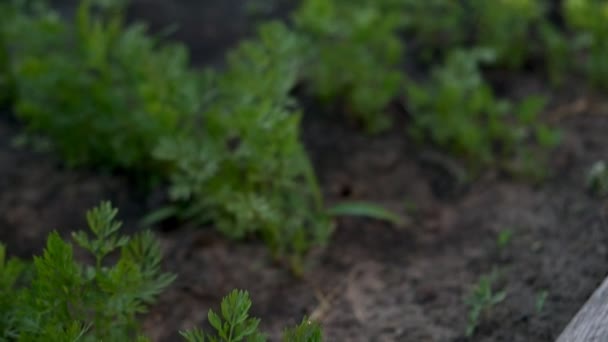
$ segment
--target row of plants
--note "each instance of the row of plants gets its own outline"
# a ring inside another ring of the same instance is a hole
[[[77,246],[88,254],[90,263],[79,262],[75,257],[73,244],[65,240],[56,232],[50,234],[42,255],[34,257],[33,262],[26,262],[13,258],[7,258],[5,247],[0,244],[0,341],[51,341],[64,342],[87,341],[148,341],[140,327],[139,316],[145,312],[163,290],[175,280],[175,274],[161,272],[161,246],[150,231],[142,232],[130,238],[119,233],[122,223],[116,220],[117,211],[107,201],[87,212],[89,232],[81,231],[73,233],[72,240]],[[206,333],[199,328],[180,332],[186,341],[193,342],[215,341],[219,342],[264,341],[268,338],[258,329],[259,319],[248,316],[252,304],[247,292],[235,290],[222,300],[220,314],[209,309],[208,318],[215,333]],[[301,324],[285,331],[283,340],[287,342],[318,342],[322,340],[320,326],[305,319]]]
[[[603,65],[601,5],[591,1],[565,1],[562,12],[570,31],[562,33],[548,17],[548,4],[542,1],[466,1],[465,5],[446,0],[420,1],[304,0],[292,15],[288,25],[277,21],[261,24],[257,34],[228,53],[226,67],[220,71],[191,69],[185,46],[148,34],[143,23],[126,24],[124,17],[125,2],[82,0],[73,22],[66,21],[41,1],[14,0],[3,5],[2,50],[4,93],[13,95],[14,113],[25,122],[30,132],[48,138],[70,165],[92,165],[104,168],[126,170],[144,183],[169,181],[172,204],[151,217],[158,219],[173,215],[215,225],[219,230],[236,239],[252,234],[262,236],[277,257],[290,256],[292,265],[298,265],[307,250],[328,240],[332,230],[330,211],[325,208],[313,169],[299,138],[301,110],[291,91],[300,83],[319,99],[336,104],[363,124],[367,132],[379,132],[391,126],[387,108],[392,101],[400,100],[412,118],[408,131],[415,141],[427,142],[462,157],[473,172],[490,165],[543,177],[542,154],[559,142],[559,133],[537,119],[547,100],[534,95],[517,103],[497,96],[484,76],[484,68],[519,68],[534,58],[546,59],[550,78],[559,79],[569,64],[563,61],[579,53],[593,82],[599,84]],[[407,73],[411,65],[422,66],[423,74]]]
[[[299,138],[300,111],[289,93],[298,79],[300,44],[280,22],[262,26],[257,38],[243,43],[229,54],[226,71],[194,70],[189,66],[187,50],[180,44],[167,43],[148,34],[143,24],[125,24],[123,3],[81,1],[73,22],[66,21],[41,1],[15,1],[3,5],[2,35],[4,44],[6,90],[12,89],[15,95],[11,100],[15,114],[27,125],[29,140],[48,139],[70,166],[86,165],[130,172],[143,186],[169,181],[172,205],[153,214],[156,219],[174,215],[204,224],[212,223],[230,237],[239,238],[253,234],[263,237],[276,257],[288,256],[294,271],[301,268],[301,257],[311,246],[325,243],[331,231],[331,213],[324,208],[315,175]]]
[[[302,111],[292,93],[298,84],[328,104],[336,104],[371,133],[382,132],[392,125],[387,109],[394,100],[404,106],[412,117],[408,133],[420,143],[430,143],[463,157],[473,170],[492,165],[520,171],[543,169],[530,143],[540,146],[541,156],[560,139],[558,133],[537,119],[547,100],[535,96],[516,102],[498,97],[484,76],[486,68],[521,68],[535,59],[544,60],[547,78],[557,83],[578,65],[594,86],[605,87],[607,70],[605,36],[608,8],[596,0],[565,0],[563,6],[564,28],[549,19],[549,4],[542,1],[467,1],[367,0],[303,0],[287,23],[275,21],[261,25],[256,35],[229,52],[224,70],[195,70],[189,64],[186,47],[149,34],[142,23],[125,23],[123,1],[82,0],[72,21],[66,20],[41,1],[14,0],[0,4],[0,101],[11,104],[14,113],[27,125],[29,142],[46,138],[71,166],[88,166],[126,171],[146,187],[168,181],[171,204],[150,216],[152,221],[172,216],[212,225],[232,239],[255,235],[263,239],[277,258],[287,257],[293,270],[301,273],[305,252],[328,241],[332,231],[332,215],[361,214],[398,222],[398,217],[373,206],[358,203],[326,209],[313,168],[299,137]],[[17,260],[5,261],[4,249],[0,255],[3,278],[2,321],[6,340],[120,340],[137,337],[136,318],[175,277],[160,273],[158,246],[149,233],[130,239],[117,237],[118,225],[112,222],[115,212],[107,204],[88,214],[94,238],[79,232],[73,239],[96,260],[94,267],[80,264],[73,259],[71,245],[51,233],[45,252],[29,266]],[[208,315],[217,337],[197,330],[182,334],[190,341],[264,340],[257,330],[257,320],[248,318],[249,300],[245,292],[234,292],[222,304],[223,322],[216,313]],[[288,341],[313,341],[321,339],[317,325],[305,323],[285,334]],[[106,256],[120,249],[120,259],[113,268],[105,265]],[[582,63],[568,63],[574,57]]]
[[[197,70],[190,67],[186,47],[149,34],[142,23],[126,24],[124,16],[125,1],[82,0],[73,21],[63,19],[41,0],[13,0],[2,5],[1,58],[3,74],[0,84],[12,103],[15,114],[27,125],[30,140],[48,139],[70,166],[86,165],[127,171],[143,184],[169,182],[172,204],[150,216],[158,220],[172,215],[214,225],[229,237],[240,238],[253,234],[263,237],[276,257],[289,256],[291,266],[298,268],[306,251],[325,242],[332,233],[331,210],[326,210],[312,166],[299,138],[301,110],[291,94],[297,84],[304,83],[309,91],[325,100],[341,104],[372,133],[391,126],[385,107],[403,91],[412,118],[411,135],[463,155],[475,167],[514,156],[531,134],[547,147],[557,141],[556,133],[536,120],[543,103],[534,97],[517,106],[496,97],[480,71],[480,63],[524,59],[505,55],[515,53],[517,46],[525,47],[527,28],[540,17],[536,2],[515,3],[498,0],[495,5],[471,3],[485,35],[475,42],[482,45],[491,42],[496,46],[471,49],[466,47],[467,33],[463,11],[453,11],[454,1],[433,1],[424,6],[418,1],[384,1],[305,0],[295,12],[289,26],[278,21],[262,24],[255,38],[245,41],[229,53],[224,71]],[[418,50],[454,47],[426,81],[416,82],[402,71],[403,59],[407,55],[401,34],[405,32],[427,45]],[[386,219],[390,214],[375,208],[363,212],[379,213]],[[449,38],[450,43],[433,41],[438,35]],[[512,21],[521,33],[511,37]],[[499,11],[504,18],[493,18]]]

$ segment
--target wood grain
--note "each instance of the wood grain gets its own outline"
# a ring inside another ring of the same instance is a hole
[[[556,342],[608,342],[608,276],[570,322],[559,337]]]

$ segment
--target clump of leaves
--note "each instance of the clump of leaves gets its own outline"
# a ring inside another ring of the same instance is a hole
[[[348,112],[361,121],[368,133],[375,133],[387,129],[391,122],[384,112],[389,102],[398,94],[403,78],[398,68],[403,52],[402,43],[397,33],[403,22],[403,17],[400,11],[393,10],[392,6],[383,6],[373,1],[358,1],[354,6],[351,1],[337,0],[305,0],[294,16],[296,29],[308,43],[308,49],[311,60],[306,66],[305,78],[310,84],[312,91],[322,99],[328,101],[344,100]]]
[[[530,97],[514,106],[510,101],[495,98],[491,88],[483,78],[479,65],[484,62],[492,62],[495,57],[491,50],[483,49],[455,50],[447,57],[445,64],[435,69],[428,83],[421,85],[411,82],[407,85],[407,95],[413,119],[413,125],[410,131],[417,140],[429,139],[440,147],[448,149],[452,152],[465,157],[473,168],[486,165],[521,154],[522,143],[531,137],[544,147],[550,147],[557,143],[559,138],[558,134],[537,120],[538,114],[544,106],[544,99],[537,97]]]
[[[481,277],[478,283],[466,300],[466,303],[469,307],[468,324],[465,332],[467,337],[473,336],[477,328],[484,316],[488,314],[493,307],[504,301],[507,295],[506,291],[502,290],[497,292],[494,291],[493,286],[496,277],[496,273],[492,273],[492,274]]]
[[[433,62],[435,57],[443,57],[452,50],[475,47],[482,47],[492,50],[496,57],[490,64],[502,67],[521,68],[524,62],[538,58],[543,60],[549,77],[554,84],[559,84],[562,80],[571,60],[572,44],[567,38],[547,16],[549,5],[545,0],[499,0],[495,1],[473,0],[456,1],[448,0],[431,0],[427,1],[407,0],[399,0],[399,4],[406,16],[405,31],[408,37],[412,37],[412,57],[421,59],[425,62]],[[391,2],[393,0],[384,0],[379,3]]]
[[[150,232],[141,233],[131,238],[119,235],[120,222],[115,221],[117,211],[108,203],[103,203],[86,213],[91,235],[81,231],[73,235],[74,241],[96,261],[92,265],[81,263],[74,259],[72,244],[65,241],[55,232],[50,234],[42,256],[34,257],[31,273],[28,277],[24,264],[15,260],[5,261],[4,248],[0,248],[0,268],[2,293],[0,298],[2,337],[12,341],[96,341],[107,340],[112,341],[145,340],[141,335],[136,315],[143,313],[161,291],[173,281],[176,276],[160,271],[161,254],[159,244]],[[109,256],[117,254],[118,260],[111,265]]]
[[[605,1],[591,0],[567,0],[563,2],[563,11],[566,22],[575,35],[575,44],[584,54],[583,61],[584,70],[593,84],[604,89],[608,89],[608,41],[606,37],[608,30],[608,5]]]
[[[416,47],[416,54],[426,61],[430,61],[435,52],[444,51],[448,51],[464,44],[467,40],[469,34],[469,30],[465,23],[465,19],[467,16],[467,9],[460,1],[444,0],[430,0],[426,1],[410,0],[400,0],[400,4],[405,16],[405,32],[414,39]],[[387,2],[392,0],[384,0]]]
[[[221,316],[214,312],[213,310],[209,310],[208,317],[209,322],[214,329],[215,333],[206,333],[200,329],[195,329],[187,331],[182,331],[181,334],[188,342],[203,342],[207,341],[224,342],[232,342],[249,341],[262,342],[267,340],[266,336],[260,332],[258,327],[260,320],[249,316],[249,310],[252,304],[249,295],[246,291],[234,290],[222,300],[221,307]],[[319,325],[305,319],[301,324],[293,328],[286,330],[283,337],[283,341],[288,342],[322,342],[322,333]]]
[[[0,25],[9,52],[10,70],[14,78],[16,92],[15,113],[25,121],[30,131],[50,138],[55,146],[71,165],[88,164],[132,170],[148,170],[156,165],[150,153],[161,137],[176,134],[184,130],[182,123],[199,108],[198,79],[196,73],[189,69],[186,48],[177,44],[162,44],[159,39],[147,35],[145,26],[141,24],[126,25],[123,15],[123,7],[112,2],[82,0],[72,23],[62,20],[59,15],[39,1],[28,2],[18,6],[14,16]]]
[[[533,29],[544,22],[545,7],[544,0],[498,0],[494,1],[476,0],[470,0],[469,5],[472,9],[473,25],[475,29],[475,41],[477,45],[492,49],[496,55],[496,62],[514,68],[519,68],[531,53],[531,49],[535,44],[531,44]]]
[[[323,211],[322,200],[310,162],[299,140],[300,113],[289,95],[297,79],[299,46],[296,37],[283,24],[273,23],[261,27],[257,40],[244,42],[228,56],[228,69],[220,74],[209,73],[208,98],[204,104],[199,135],[166,139],[156,151],[155,156],[172,166],[170,197],[183,204],[180,215],[204,222],[214,222],[220,231],[234,238],[242,238],[251,234],[261,235],[276,256],[291,255],[296,265],[302,254],[312,246],[325,242],[331,230],[329,219]]]
[[[574,50],[573,45],[566,35],[562,32],[553,24],[546,20],[538,28],[540,39],[544,53],[545,68],[548,78],[554,86],[560,85],[564,81],[565,73],[571,69],[572,54]]]

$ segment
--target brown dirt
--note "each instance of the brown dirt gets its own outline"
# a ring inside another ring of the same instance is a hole
[[[344,198],[372,200],[407,215],[410,223],[402,230],[373,220],[341,219],[335,235],[327,249],[320,251],[303,279],[294,279],[288,272],[271,263],[262,244],[229,242],[210,231],[187,227],[159,233],[166,256],[166,268],[180,276],[145,318],[145,332],[156,341],[178,341],[177,330],[202,325],[209,307],[217,308],[220,298],[235,287],[249,290],[254,301],[252,313],[262,319],[262,326],[275,341],[285,325],[296,323],[306,314],[322,322],[326,341],[463,341],[468,310],[463,300],[481,276],[497,268],[502,275],[496,285],[507,290],[508,298],[485,317],[473,341],[553,341],[608,271],[608,232],[605,219],[607,203],[589,196],[584,189],[584,174],[593,162],[608,157],[608,104],[584,89],[557,97],[546,117],[564,130],[564,141],[551,161],[553,176],[541,186],[531,186],[494,174],[486,174],[466,190],[455,187],[442,167],[426,162],[425,153],[405,139],[402,125],[379,137],[366,137],[339,118],[313,111],[306,116],[302,135],[313,159],[329,204]],[[39,251],[49,229],[59,228],[64,232],[84,227],[83,212],[102,199],[110,199],[120,208],[127,227],[134,227],[138,219],[156,203],[154,196],[144,195],[119,176],[101,175],[89,170],[66,170],[54,156],[11,147],[11,138],[21,129],[6,113],[0,116],[0,227],[0,239],[8,244],[10,253],[25,257]],[[158,22],[178,18],[188,30],[197,31],[199,15],[187,9],[188,1],[165,2],[165,11],[140,0],[132,14]],[[505,228],[513,231],[512,242],[501,252],[495,238]],[[215,60],[224,44],[210,51],[195,51],[197,61]],[[511,84],[517,90],[544,87],[541,82],[528,79]],[[546,290],[549,295],[542,312],[535,312],[536,296]],[[224,32],[221,17],[212,18],[200,25],[214,26],[215,32]],[[189,18],[170,16],[174,10]],[[193,36],[192,40],[206,40],[203,36]]]

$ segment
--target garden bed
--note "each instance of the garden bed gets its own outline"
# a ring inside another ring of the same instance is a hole
[[[328,202],[363,198],[407,215],[407,224],[401,229],[382,222],[352,218],[340,219],[328,248],[314,252],[316,264],[310,266],[302,279],[294,278],[286,269],[271,263],[265,246],[255,242],[239,243],[228,241],[210,229],[166,223],[157,229],[164,251],[165,268],[179,275],[176,281],[161,297],[159,302],[145,318],[144,330],[155,341],[177,341],[177,330],[203,325],[209,308],[215,308],[222,297],[233,288],[248,289],[254,302],[252,312],[276,341],[284,325],[297,323],[305,314],[321,322],[326,341],[464,341],[469,309],[464,300],[483,275],[498,269],[497,288],[506,290],[507,298],[483,317],[474,341],[553,341],[608,273],[608,231],[606,227],[606,202],[590,196],[585,189],[585,175],[592,164],[608,156],[608,103],[583,86],[568,86],[568,93],[557,94],[543,117],[561,127],[564,140],[550,161],[552,176],[539,187],[498,174],[486,173],[470,186],[462,189],[454,180],[451,159],[433,151],[424,151],[404,137],[403,129],[408,123],[407,115],[396,107],[392,113],[396,123],[393,130],[376,137],[365,136],[334,113],[324,114],[309,100],[303,123],[303,139],[314,164]],[[83,212],[103,199],[113,200],[127,229],[134,229],[142,215],[163,203],[159,193],[145,194],[120,175],[101,175],[94,171],[66,169],[55,156],[14,147],[11,139],[22,131],[6,111],[0,121],[0,225],[4,227],[0,236],[11,254],[27,257],[42,249],[49,228],[67,232],[84,227]],[[234,45],[240,35],[251,31],[247,27],[231,30],[232,25],[244,25],[227,11],[203,18],[185,1],[162,5],[139,0],[131,14],[161,27],[177,19],[184,24],[176,36],[190,43],[201,40],[199,20],[204,21],[205,32],[234,32],[217,38],[217,42],[192,51],[195,62],[214,63],[225,48]],[[504,82],[504,92],[516,96],[527,89],[549,89],[535,75],[517,75]],[[501,232],[512,231],[511,240],[502,247],[497,241]],[[536,305],[546,292],[545,305]]]

